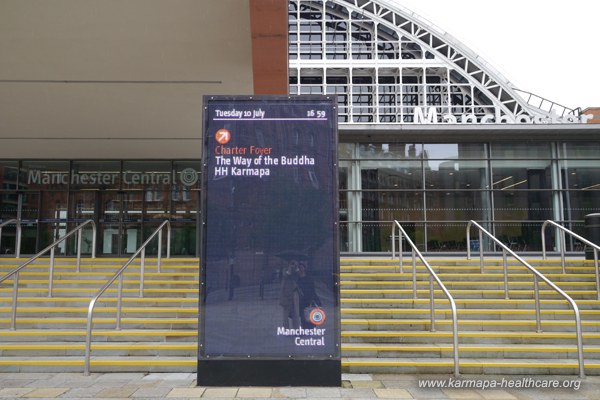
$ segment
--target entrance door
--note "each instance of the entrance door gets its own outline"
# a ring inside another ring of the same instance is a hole
[[[141,243],[142,208],[142,192],[93,191],[80,191],[72,193],[73,217],[79,220],[92,219],[97,223],[97,255],[120,257],[129,255],[134,253]],[[86,244],[91,244],[91,230],[84,230],[83,252],[87,252]]]

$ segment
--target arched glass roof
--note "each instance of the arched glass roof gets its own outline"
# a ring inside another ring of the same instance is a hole
[[[517,89],[490,65],[460,42],[434,25],[406,9],[383,0],[289,0],[289,66],[291,94],[325,94],[337,96],[339,107],[339,123],[414,123],[416,110],[435,107],[439,115],[454,115],[458,120],[465,115],[473,115],[479,120],[485,115],[505,116],[509,121],[521,118],[547,117],[552,113],[562,115],[577,114],[576,110],[569,109]]]

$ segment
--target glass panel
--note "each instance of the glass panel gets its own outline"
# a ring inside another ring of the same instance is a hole
[[[457,158],[466,159],[464,158],[473,159],[483,159],[487,158],[485,150],[485,145],[480,143],[463,143],[455,144],[450,143],[448,144],[424,144],[424,150],[425,158],[432,159],[459,159]]]
[[[495,217],[496,221],[543,221],[548,219],[552,219],[552,191],[507,191],[494,191]]]
[[[361,164],[362,189],[422,189],[423,185],[422,178],[422,170],[420,161],[387,162],[362,161]]]
[[[22,161],[20,181],[20,189],[25,190],[68,190],[69,184],[69,161]]]
[[[201,172],[201,161],[175,161],[173,164],[176,178],[173,184],[173,190],[182,190],[184,187],[188,190],[193,190],[195,189],[200,190],[201,186],[200,172]]]
[[[597,159],[600,155],[600,143],[580,142],[573,143],[563,143],[559,144],[559,156],[563,158],[584,158]]]
[[[39,217],[40,194],[36,192],[35,193],[29,192],[25,192],[21,193],[22,201],[21,217],[22,223],[22,233],[21,254],[33,254],[37,253],[37,246],[38,224],[36,223]]]
[[[114,192],[101,193],[101,198],[99,206],[99,224],[98,228],[99,254],[112,255],[120,255],[120,243],[121,211],[122,207],[121,194]]]
[[[491,152],[491,158],[497,159],[516,158],[522,159],[545,158],[551,158],[551,151],[550,142],[540,143],[523,142],[521,143],[492,143]]]
[[[196,256],[197,238],[197,230],[196,221],[191,222],[173,222],[171,225],[172,232],[171,247],[171,256],[183,256],[194,257]],[[162,235],[166,237],[166,230]],[[163,247],[163,251],[166,252],[166,251]],[[166,244],[166,239],[165,239],[165,246]]]
[[[455,251],[466,251],[466,223],[462,222],[452,223],[445,222],[443,223],[427,222],[427,251],[434,252]]]
[[[97,191],[79,191],[71,193],[70,208],[70,220],[74,220],[78,224],[91,219],[97,221],[96,207],[98,195],[99,195]],[[91,254],[92,250],[93,234],[92,229],[88,227],[82,230],[82,244],[81,248],[82,254]],[[73,254],[76,254],[76,242],[72,250]]]
[[[364,144],[365,143],[359,145],[360,157],[364,159],[376,159],[385,158],[419,160],[422,158],[423,152],[421,144],[388,143],[378,143]]]
[[[170,187],[173,183],[173,173],[170,161],[124,161],[122,177],[124,190],[141,189],[148,191],[163,190],[170,190]]]
[[[360,224],[362,228],[363,252],[372,252],[391,251],[392,223],[388,222],[379,222],[381,223],[371,222],[367,223],[365,222]],[[420,251],[424,251],[424,223],[413,223],[406,222],[401,224],[403,228]],[[403,245],[405,254],[410,251],[406,245]]]
[[[569,189],[586,191],[593,190],[600,190],[600,160],[561,160],[560,162],[563,185],[564,188]]]
[[[423,192],[417,191],[364,191],[362,197],[362,220],[367,221],[391,221],[395,220],[404,221],[424,221],[423,200]]]
[[[550,160],[504,160],[502,161],[492,161],[492,169],[493,173],[492,184],[492,188],[499,190],[548,189],[552,188]]]
[[[449,160],[425,160],[425,182],[427,189],[484,189],[489,188],[487,162],[483,160],[479,161]]]
[[[73,161],[71,173],[71,189],[119,189],[120,185],[120,170],[121,166],[119,161]]]
[[[495,227],[495,236],[515,252],[532,251],[541,251],[541,227],[543,222],[518,221],[516,222],[498,222],[494,223]]]
[[[18,218],[18,195],[17,191],[18,169],[18,163],[9,161],[0,161],[0,223],[12,219]],[[7,225],[2,230],[2,235],[0,238],[0,254],[15,254],[16,230],[16,225]]]
[[[479,220],[487,220],[491,214],[489,196],[489,192],[485,191],[430,191],[426,192],[427,221],[458,221]]]
[[[572,190],[563,192],[564,218],[568,221],[583,221],[585,216],[585,215],[598,212],[600,205],[600,188],[593,190],[577,190],[579,191]]]

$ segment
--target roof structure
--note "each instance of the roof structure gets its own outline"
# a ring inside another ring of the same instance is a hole
[[[423,108],[434,108],[438,114],[435,118],[458,121],[466,116],[477,120],[493,114],[496,122],[528,122],[553,123],[562,118],[577,120],[581,110],[567,108],[517,88],[481,57],[448,33],[409,10],[385,0],[289,0],[289,48],[290,94],[323,94],[336,95],[338,99],[340,123],[374,123],[383,124],[414,123],[423,117]]]

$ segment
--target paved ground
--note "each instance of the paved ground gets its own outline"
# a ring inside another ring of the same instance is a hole
[[[465,375],[458,379],[445,375],[389,375],[367,374],[343,374],[343,387],[335,388],[285,387],[196,387],[195,374],[183,373],[96,373],[87,377],[80,373],[0,373],[0,398],[22,399],[27,398],[41,398],[146,399],[161,398],[184,399],[278,399],[428,399],[444,399],[531,400],[544,399],[579,400],[600,399],[600,377],[588,377],[582,380],[572,376],[477,376]],[[422,388],[426,385],[438,385],[437,388]]]

